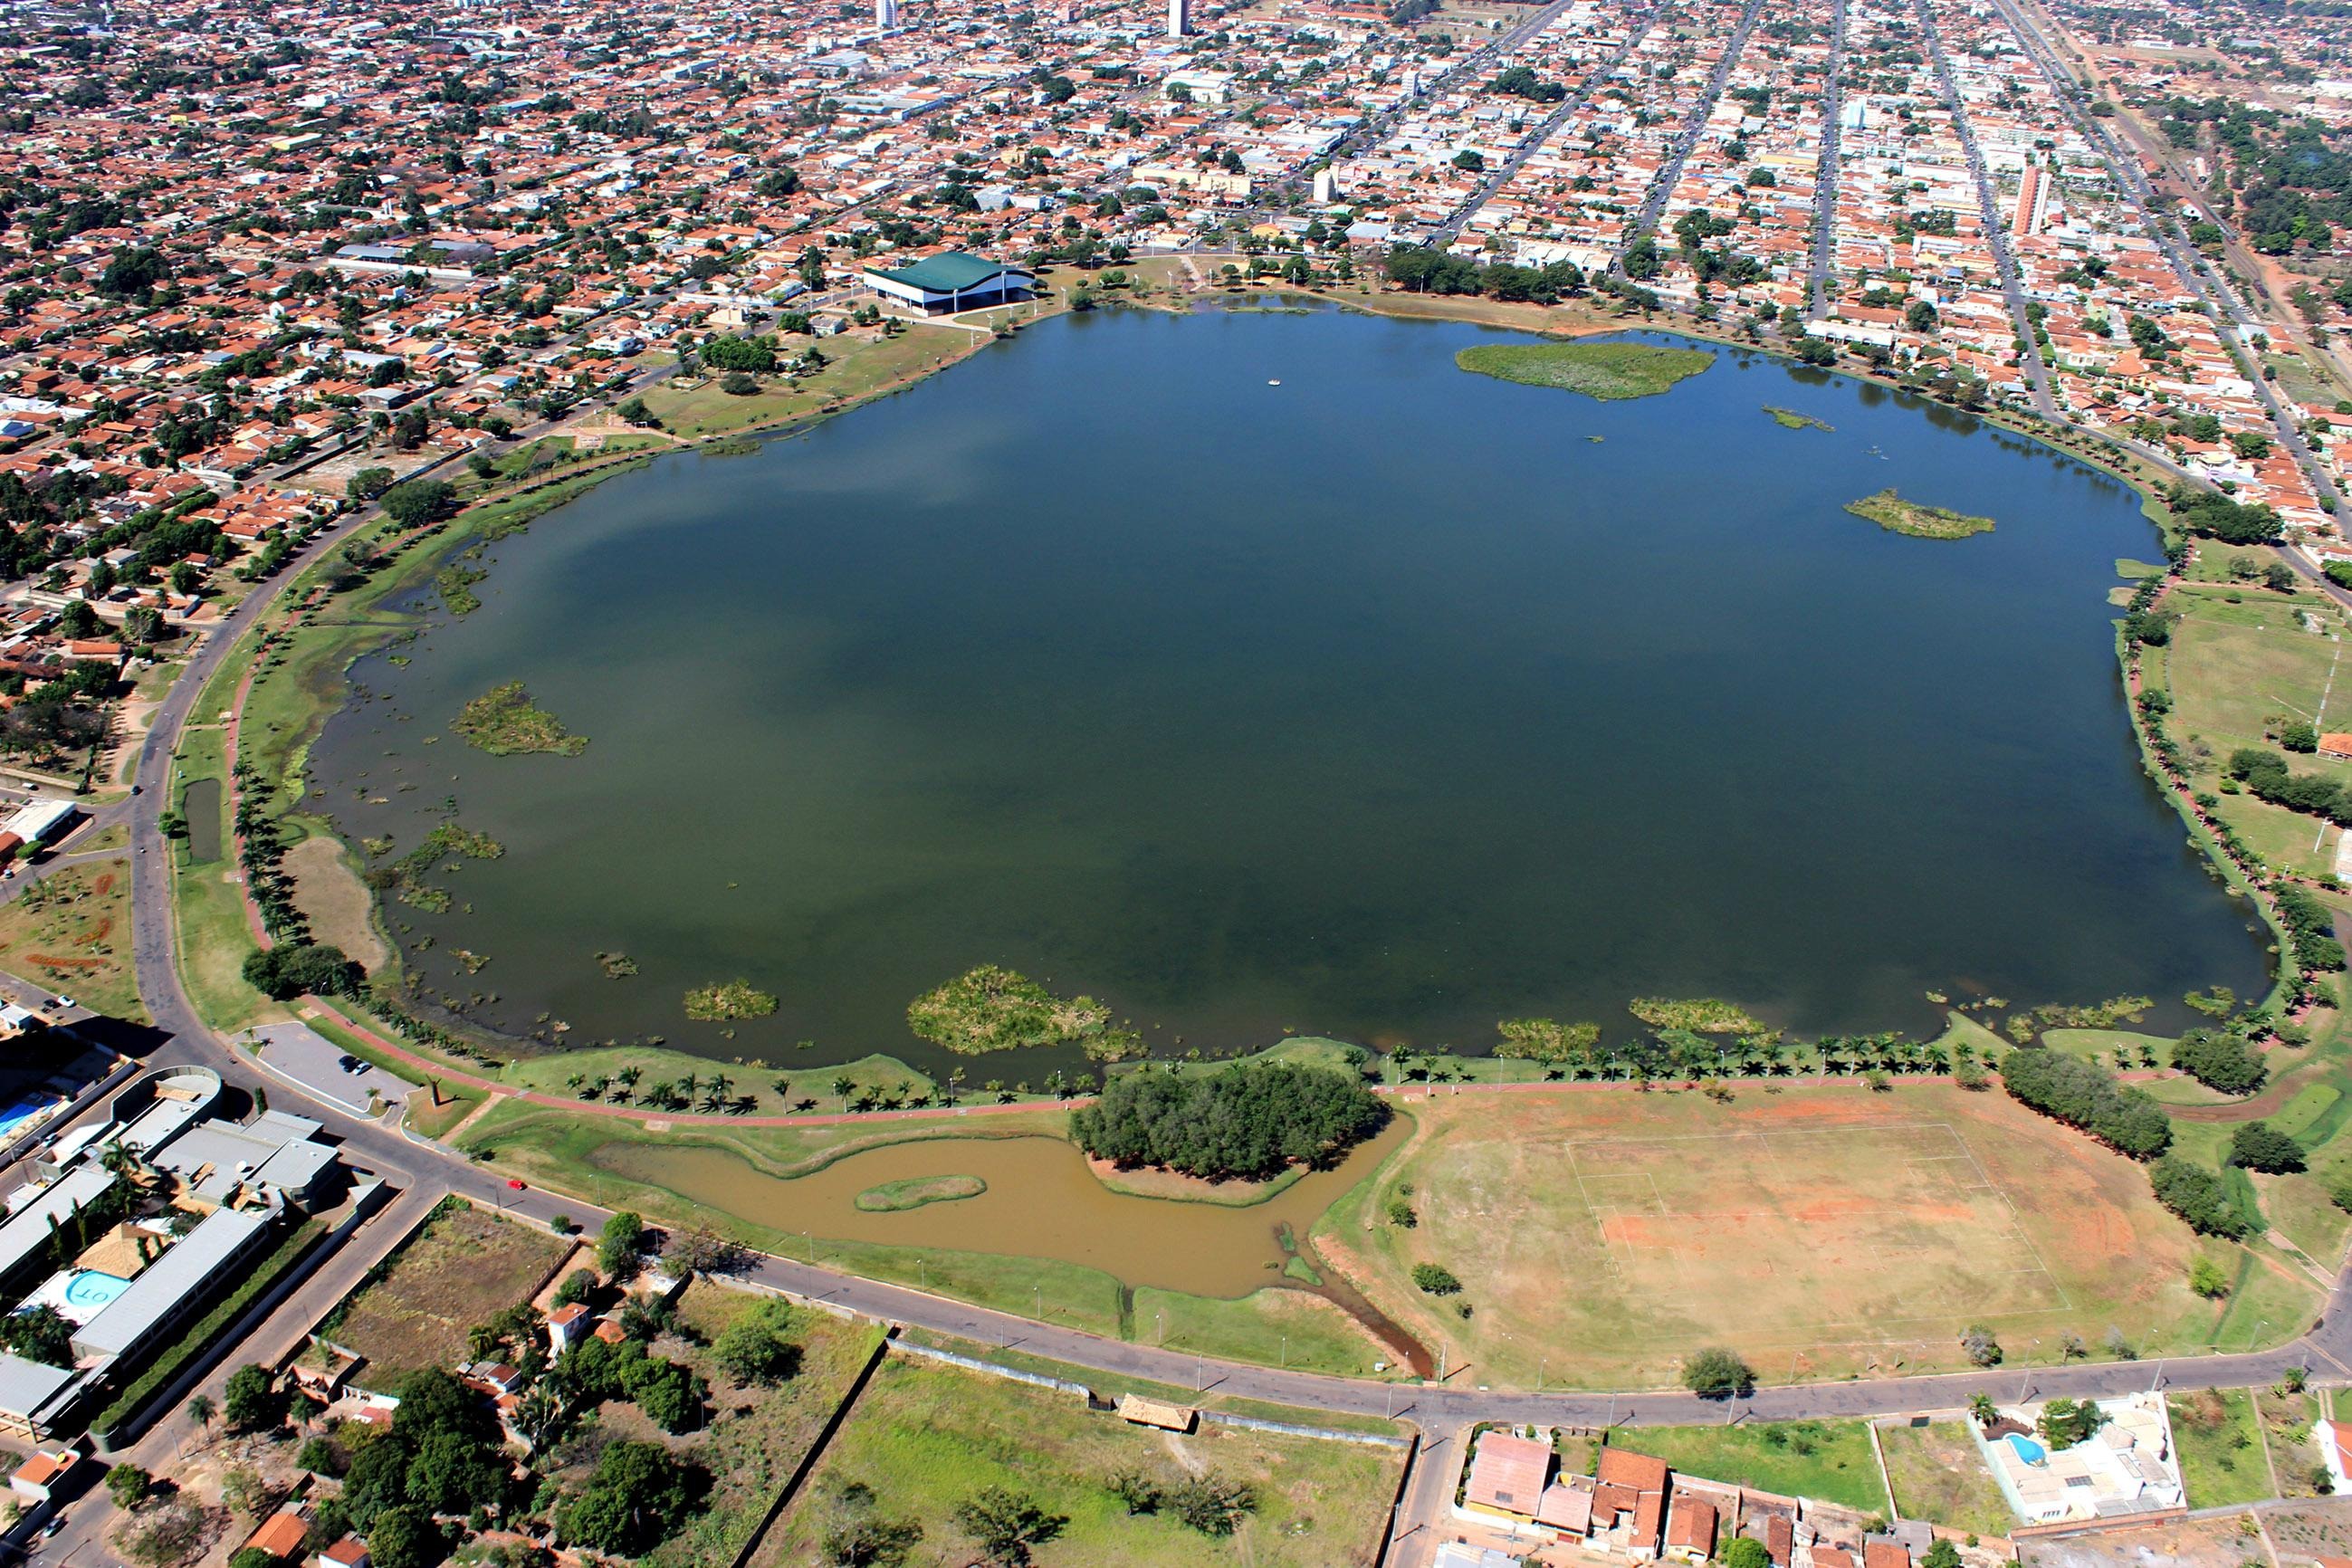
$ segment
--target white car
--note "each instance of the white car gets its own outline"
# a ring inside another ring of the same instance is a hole
[[[74,1008],[77,1005],[71,997],[61,994],[57,997],[55,1005],[59,1010],[67,1010]]]

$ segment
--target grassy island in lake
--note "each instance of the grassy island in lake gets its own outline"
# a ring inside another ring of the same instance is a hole
[[[1826,432],[1834,430],[1834,426],[1816,417],[1775,405],[1763,405],[1763,410],[1783,427],[1793,429],[1816,428]]]
[[[1143,1054],[1144,1045],[1137,1031],[1112,1026],[1108,1006],[1085,994],[1066,1002],[1023,974],[984,963],[917,998],[908,1008],[908,1026],[917,1037],[960,1054],[974,1055],[1011,1048],[1079,1042],[1092,1060],[1115,1061]]]
[[[504,684],[467,703],[450,728],[474,746],[498,755],[541,752],[577,757],[587,747],[588,738],[570,733],[553,714],[534,705],[520,680]]]
[[[1933,539],[1959,539],[1994,530],[1993,519],[1962,513],[1903,500],[1893,487],[1846,505],[1845,510],[1878,523],[1882,528],[1915,537]]]
[[[853,1203],[859,1211],[877,1213],[904,1212],[935,1203],[951,1202],[978,1196],[987,1191],[987,1183],[977,1176],[948,1174],[888,1181],[857,1194]]]
[[[1762,1029],[1762,1024],[1736,1005],[1716,998],[1677,999],[1642,997],[1629,1003],[1629,1011],[1641,1021],[1655,1028],[1676,1028],[1703,1033],[1750,1033]]]
[[[779,1001],[774,995],[754,988],[748,982],[738,980],[698,987],[687,993],[684,1005],[688,1017],[698,1021],[719,1021],[767,1016],[776,1012]]]
[[[1455,363],[1464,370],[1528,384],[1568,389],[1601,400],[1622,400],[1663,394],[1681,381],[1710,367],[1716,355],[1706,350],[1625,342],[1481,344],[1458,352]]]

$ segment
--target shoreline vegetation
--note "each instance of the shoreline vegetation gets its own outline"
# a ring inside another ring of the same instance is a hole
[[[1847,504],[1844,510],[1877,523],[1883,529],[1918,539],[1956,540],[1994,531],[1994,520],[1904,500],[1893,487]]]
[[[976,1197],[988,1191],[988,1184],[982,1178],[960,1173],[910,1178],[884,1183],[857,1194],[852,1203],[861,1212],[877,1213],[907,1212],[937,1203],[954,1202]]]
[[[1710,350],[1654,344],[1575,342],[1526,344],[1484,344],[1460,350],[1454,357],[1459,369],[1524,384],[1569,390],[1604,401],[1628,400],[1664,394],[1679,382],[1709,369],[1717,356]]]
[[[1008,1049],[1078,1043],[1091,1061],[1115,1062],[1140,1056],[1148,1049],[1138,1030],[1112,1023],[1108,1006],[1086,994],[1066,1001],[1028,977],[993,964],[982,964],[916,998],[908,1007],[908,1025],[914,1037],[960,1055],[979,1055]]]
[[[683,1001],[686,1016],[696,1021],[726,1021],[769,1016],[777,1011],[779,999],[740,979],[701,986],[687,993]],[[614,973],[609,965],[606,973]]]
[[[1834,426],[1819,418],[1780,406],[1767,405],[1762,408],[1775,422],[1785,428],[1795,429],[1813,428],[1825,432],[1833,432]]]
[[[588,745],[588,738],[571,733],[552,713],[533,704],[522,681],[511,681],[469,701],[449,729],[472,745],[496,756],[541,752],[571,757],[579,757]]]

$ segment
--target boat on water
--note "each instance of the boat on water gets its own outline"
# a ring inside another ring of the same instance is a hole
[[[1280,386],[1282,384],[1279,379],[1270,379],[1267,384],[1270,386]]]

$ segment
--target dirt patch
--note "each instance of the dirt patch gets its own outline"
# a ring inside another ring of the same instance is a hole
[[[395,1389],[406,1373],[430,1367],[447,1367],[467,1357],[468,1330],[534,1294],[572,1245],[458,1202],[432,1218],[320,1331],[368,1359],[358,1376],[363,1386],[382,1391]]]
[[[341,844],[327,837],[314,837],[299,843],[285,854],[283,863],[293,880],[294,901],[310,924],[315,939],[338,947],[373,973],[389,960],[389,951],[375,923],[375,902],[371,891],[356,873]]]
[[[2025,1568],[2240,1568],[2248,1562],[2262,1563],[2265,1556],[2250,1513],[2215,1519],[2186,1521],[2053,1541],[2020,1542],[2020,1560]]]
[[[2322,1556],[2341,1557],[2352,1554],[2352,1499],[2328,1499],[2264,1511],[2263,1521],[2283,1563],[2295,1563]]]

